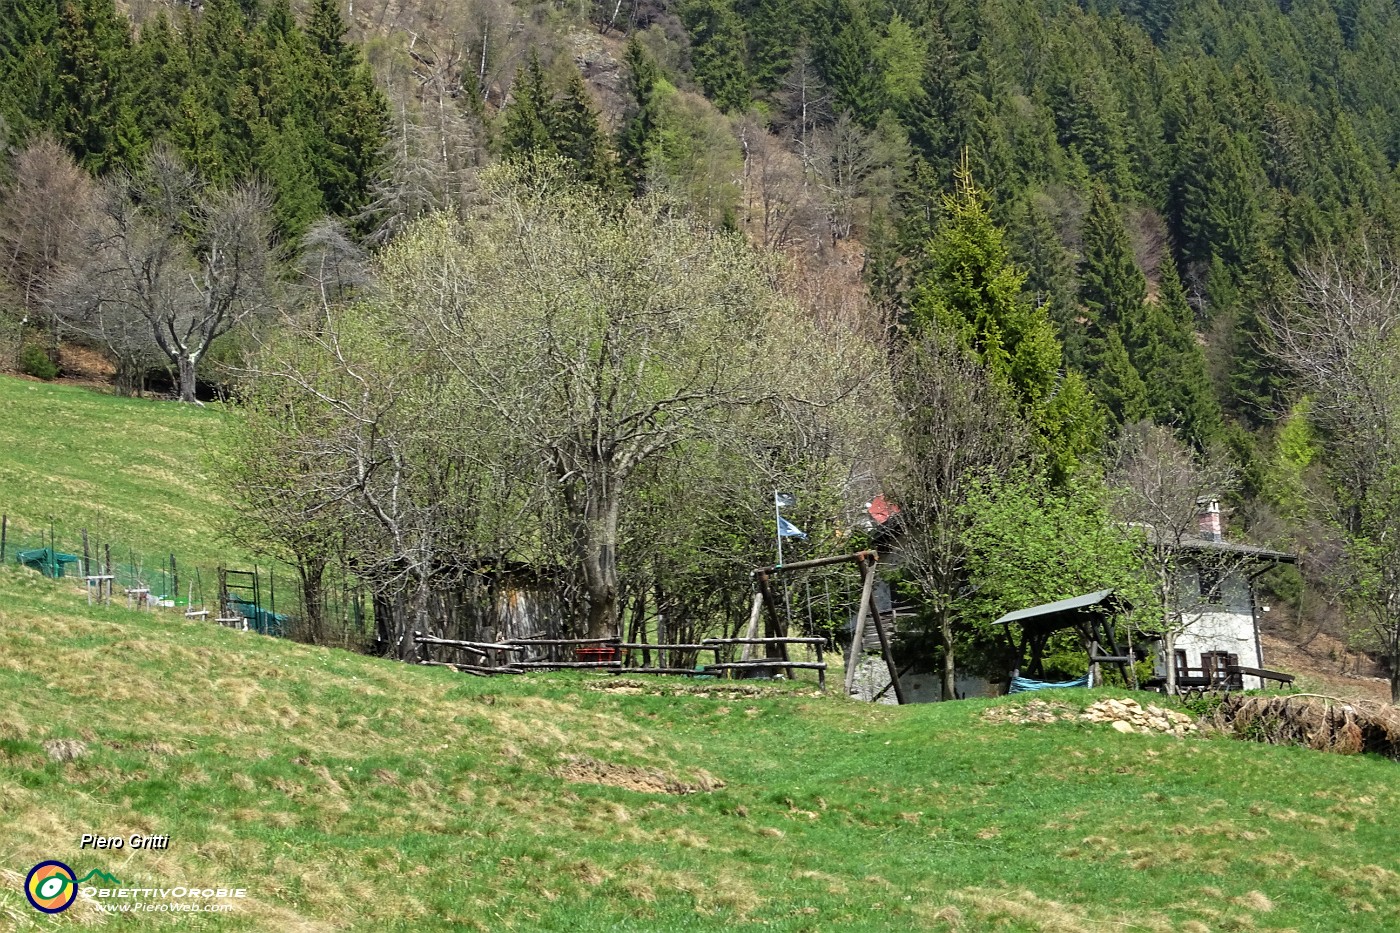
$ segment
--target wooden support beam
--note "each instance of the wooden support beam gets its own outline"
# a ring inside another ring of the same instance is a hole
[[[488,653],[483,648],[475,643],[448,639],[444,639],[423,635],[418,632],[414,632],[415,642],[419,644],[436,645],[451,647],[466,651],[469,653],[484,657]]]
[[[620,674],[631,674],[686,675],[692,676],[702,674],[702,670],[688,668],[666,667],[640,667],[636,668],[623,668],[607,671],[607,673]]]
[[[510,645],[527,646],[556,646],[579,645],[610,644],[619,645],[619,639],[615,637],[575,639],[556,639],[539,637],[537,638],[509,639],[505,643]]]
[[[873,596],[874,573],[873,564],[867,564],[863,558],[857,561],[863,576],[862,592],[845,674],[845,691],[848,696],[853,693],[856,670],[862,654],[862,645],[866,621]]]
[[[618,643],[618,647],[624,649],[640,649],[647,648],[654,649],[663,648],[667,650],[713,650],[717,646],[712,643],[702,643],[698,644],[692,643],[669,644],[629,643]]]
[[[759,574],[765,575],[780,572],[815,568],[850,561],[858,562],[863,560],[878,561],[878,552],[874,550],[865,550],[849,554],[826,557],[788,563],[755,569],[752,574],[756,579]]]
[[[482,654],[489,650],[509,651],[514,652],[523,651],[525,647],[517,644],[480,642],[437,638],[414,632],[415,640],[421,643],[447,646],[460,648]]]
[[[741,655],[741,660],[748,660],[752,654],[752,640],[757,637],[759,619],[762,611],[764,599],[764,593],[762,588],[756,588],[753,599],[750,617],[746,633],[747,641]]]
[[[702,647],[710,647],[720,645],[749,644],[774,644],[778,643],[791,644],[822,644],[826,640],[819,637],[795,636],[788,637],[766,638],[708,638],[703,640]]]
[[[704,664],[704,670],[711,671],[723,671],[742,670],[744,668],[783,667],[798,667],[810,671],[826,671],[826,665],[817,661],[789,661],[777,656],[769,661],[730,661],[726,664]]]
[[[898,705],[904,705],[907,701],[902,685],[899,672],[892,653],[891,641],[882,621],[881,615],[875,603],[873,591],[870,597],[873,620],[880,643],[882,652],[891,680]],[[871,573],[872,580],[874,575],[874,569],[872,564]]]

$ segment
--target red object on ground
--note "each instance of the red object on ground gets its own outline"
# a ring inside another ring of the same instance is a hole
[[[618,649],[612,645],[600,645],[596,646],[580,646],[576,648],[576,657],[579,662],[613,662],[617,660]]]

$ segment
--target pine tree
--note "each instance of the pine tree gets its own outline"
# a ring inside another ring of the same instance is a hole
[[[182,37],[177,34],[165,12],[160,10],[153,21],[142,28],[134,53],[133,98],[141,102],[137,115],[144,137],[154,139],[167,135],[178,120],[181,96],[193,77],[187,49]]]
[[[1103,340],[1111,330],[1119,330],[1138,316],[1146,296],[1146,281],[1138,267],[1119,214],[1104,185],[1095,183],[1082,229],[1082,259],[1079,272],[1079,301],[1090,317],[1090,339]]]
[[[557,154],[551,126],[556,122],[555,104],[536,50],[532,51],[530,57],[512,85],[510,100],[503,111],[500,150],[505,159],[527,160]]]
[[[624,55],[627,76],[626,85],[628,100],[617,142],[623,179],[634,193],[640,193],[645,189],[651,165],[661,147],[661,105],[659,96],[660,74],[654,61],[634,34],[628,41]]]
[[[327,209],[342,216],[354,216],[366,200],[382,161],[383,143],[389,126],[387,101],[375,84],[373,74],[357,47],[343,40],[347,27],[340,11],[340,0],[315,0],[304,30],[308,54],[306,85],[309,113],[317,123],[302,128],[319,180]]]
[[[833,96],[835,109],[848,111],[863,125],[870,127],[876,123],[884,106],[882,79],[875,56],[879,37],[872,26],[865,5],[859,0],[827,0],[819,13],[822,26],[812,37],[816,62]]]
[[[60,0],[9,0],[0,7],[0,113],[11,129],[23,134],[50,124],[59,90],[58,56],[56,46],[60,20]]]
[[[711,100],[725,112],[743,111],[750,102],[750,80],[744,59],[745,51],[744,23],[735,11],[732,0],[687,0],[680,6],[680,14],[690,34],[692,69],[696,79]]]
[[[570,162],[579,179],[606,191],[616,190],[619,180],[617,165],[599,121],[591,96],[580,73],[573,71],[554,110],[552,134],[556,151]]]
[[[143,146],[129,85],[132,74],[130,32],[126,18],[118,14],[111,0],[68,0],[63,6],[55,40],[58,80],[53,119],[61,137],[83,167],[97,174],[118,166],[133,167]]]
[[[737,9],[747,27],[747,52],[748,70],[755,88],[764,92],[775,91],[793,63],[795,51],[803,43],[802,12],[806,5],[798,0],[751,0],[737,4]]]
[[[957,173],[957,190],[945,202],[945,217],[935,238],[928,244],[925,276],[915,289],[911,324],[916,334],[931,328],[942,328],[954,334],[1016,402],[1036,433],[1039,446],[1057,477],[1068,477],[1081,459],[1095,451],[1102,432],[1102,419],[1079,373],[1062,373],[1062,351],[1045,308],[1035,306],[1024,293],[1025,276],[1010,260],[1002,231],[993,222],[985,199],[964,163]]]
[[[1117,328],[1108,331],[1093,360],[1089,378],[1090,388],[1109,413],[1109,428],[1135,423],[1149,416],[1150,408],[1147,389],[1140,374],[1130,358]]]
[[[1158,301],[1145,303],[1141,319],[1126,332],[1127,353],[1144,380],[1151,417],[1159,423],[1174,425],[1181,436],[1199,450],[1206,450],[1219,439],[1222,421],[1220,407],[1211,383],[1204,354],[1195,332],[1195,316],[1186,298],[1174,263],[1169,255],[1162,260],[1158,270],[1159,294]]]

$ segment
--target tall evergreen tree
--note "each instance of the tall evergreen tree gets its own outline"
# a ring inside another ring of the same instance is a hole
[[[606,135],[603,131],[591,96],[580,74],[576,70],[571,73],[555,109],[552,131],[556,151],[568,161],[579,179],[606,191],[616,189],[619,179],[617,165]]]
[[[751,88],[745,60],[744,22],[734,9],[733,0],[686,0],[680,7],[680,14],[691,36],[691,66],[696,79],[706,93],[722,110],[731,112],[744,110],[749,105]]]
[[[552,126],[555,121],[555,105],[537,51],[532,50],[530,57],[512,85],[510,99],[503,111],[500,147],[502,155],[509,159],[526,159],[556,154]]]
[[[126,17],[118,14],[111,0],[68,0],[63,5],[55,39],[58,79],[52,119],[61,137],[85,169],[99,173],[118,166],[134,166],[143,145],[129,85],[132,74],[130,31]]]
[[[1125,347],[1124,332],[1135,326],[1142,316],[1146,290],[1145,279],[1138,267],[1118,213],[1104,185],[1095,183],[1082,229],[1083,257],[1080,268],[1079,301],[1086,320],[1086,361],[1090,384],[1095,394],[1106,406],[1115,425],[1136,422],[1148,413],[1146,388]]]
[[[736,6],[747,28],[747,52],[748,70],[755,87],[762,92],[774,92],[793,63],[795,53],[804,38],[803,15],[806,4],[798,0],[743,0]]]
[[[1195,331],[1195,316],[1188,302],[1171,256],[1165,256],[1158,269],[1159,295],[1157,301],[1145,303],[1141,317],[1126,333],[1128,354],[1143,377],[1152,418],[1159,423],[1174,425],[1181,436],[1199,450],[1206,450],[1220,437],[1221,410],[1210,381],[1205,357]]]
[[[965,164],[957,174],[958,189],[946,200],[944,221],[927,249],[927,273],[915,290],[911,322],[916,333],[935,327],[954,333],[965,348],[987,369],[994,383],[1009,393],[1036,434],[1037,445],[1055,474],[1062,478],[1074,472],[1080,460],[1096,450],[1102,433],[1102,418],[1080,374],[1062,372],[1062,351],[1045,308],[1035,306],[1024,293],[1025,275],[1011,262],[1001,229],[993,221],[986,202]]]
[[[867,7],[861,0],[826,0],[817,10],[822,26],[812,37],[813,48],[818,66],[833,96],[834,109],[848,111],[865,126],[874,127],[884,107],[883,82],[876,58],[878,34],[871,24]]]
[[[636,193],[644,191],[651,165],[661,145],[661,104],[659,96],[661,78],[657,65],[634,34],[628,41],[624,55],[628,99],[617,142],[624,182]]]
[[[0,4],[0,115],[15,132],[24,133],[49,124],[59,92],[59,69],[57,39],[60,21],[60,0],[7,0]]]

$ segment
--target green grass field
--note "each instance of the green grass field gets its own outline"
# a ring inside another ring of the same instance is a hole
[[[232,556],[213,531],[228,519],[228,508],[208,471],[207,449],[228,416],[216,405],[207,408],[106,395],[81,388],[0,376],[0,511],[9,517],[11,545],[37,546],[48,533],[51,518],[60,548],[80,553],[82,528],[87,528],[92,540],[113,544],[114,561],[125,560],[131,551],[146,559],[175,552],[182,562],[214,566]]]
[[[55,927],[27,906],[20,889],[25,872],[40,859],[59,858],[81,873],[101,868],[130,885],[235,883],[249,892],[230,914],[99,915],[82,900],[63,917],[118,929],[353,930],[957,930],[1394,931],[1400,902],[1400,775],[1394,762],[1211,739],[1126,735],[1078,721],[1026,726],[985,721],[985,710],[1017,699],[896,708],[816,695],[809,687],[554,675],[485,680],[220,629],[173,615],[90,609],[76,587],[7,566],[0,577],[0,927],[31,930]],[[80,834],[169,834],[168,851],[79,850]],[[1064,703],[1086,706],[1100,691],[1062,693]]]

